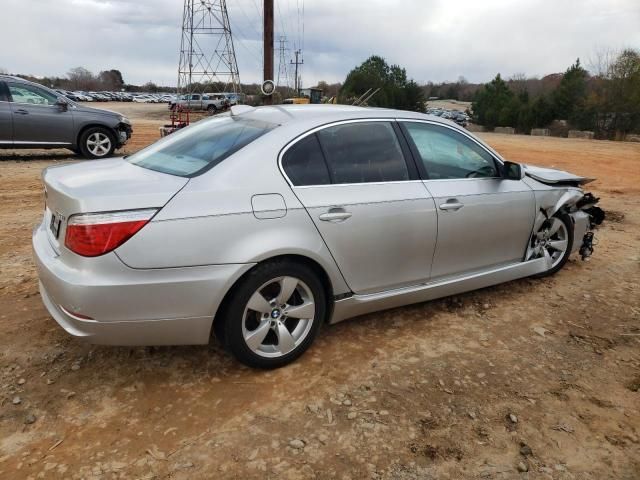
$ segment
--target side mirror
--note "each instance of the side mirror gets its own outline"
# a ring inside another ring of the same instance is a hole
[[[56,102],[55,105],[59,107],[61,111],[67,111],[68,109],[68,105],[69,105],[67,101],[64,97],[58,97]]]
[[[522,168],[520,164],[515,163],[507,161],[505,161],[503,165],[502,174],[502,178],[509,180],[521,180],[523,176]]]

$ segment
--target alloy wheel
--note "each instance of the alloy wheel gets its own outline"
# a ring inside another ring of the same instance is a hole
[[[100,132],[95,132],[88,136],[86,143],[87,144],[87,148],[91,154],[97,157],[101,157],[106,155],[110,152],[111,148],[111,140],[108,135]]]
[[[539,258],[543,257],[550,260],[550,269],[555,268],[562,260],[567,250],[569,242],[569,233],[567,228],[563,221],[556,217],[554,217],[544,222],[544,223],[533,239],[532,252],[531,258]]]
[[[245,309],[242,321],[242,333],[247,347],[254,353],[263,357],[274,358],[284,356],[296,349],[307,337],[313,324],[316,310],[315,300],[311,290],[302,280],[291,276],[284,276],[270,280],[258,288],[249,299]]]

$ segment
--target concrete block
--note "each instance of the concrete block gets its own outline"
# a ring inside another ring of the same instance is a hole
[[[495,133],[508,134],[515,134],[515,128],[511,127],[495,127],[494,131]]]
[[[535,128],[531,130],[531,135],[534,136],[550,136],[550,130],[546,128]]]
[[[468,131],[475,132],[487,132],[486,127],[479,125],[471,123],[469,123],[466,128]]]
[[[593,139],[594,137],[594,132],[590,131],[569,130],[568,133],[568,138],[587,139]]]

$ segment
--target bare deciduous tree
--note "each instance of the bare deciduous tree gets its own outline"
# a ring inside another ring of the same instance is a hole
[[[96,87],[97,81],[95,76],[90,71],[83,67],[75,67],[70,70],[67,74],[70,83],[70,87],[74,90],[92,90]]]

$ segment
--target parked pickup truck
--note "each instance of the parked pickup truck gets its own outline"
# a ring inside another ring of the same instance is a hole
[[[206,111],[212,114],[227,109],[229,106],[229,101],[224,95],[204,94],[189,94],[185,95],[181,95],[177,100],[169,102],[169,109],[173,111],[176,107],[180,107],[185,110],[196,111]]]

